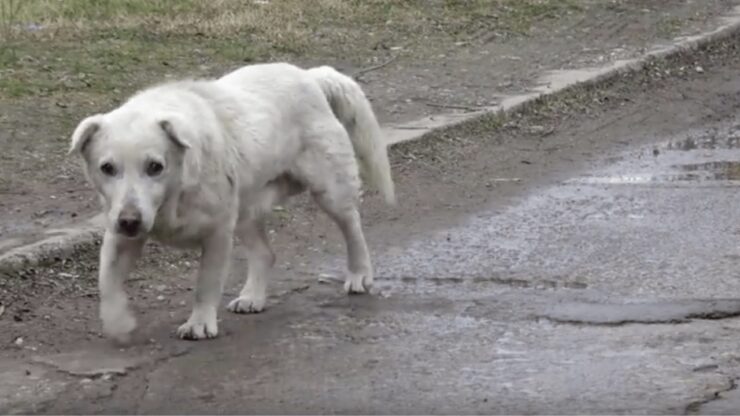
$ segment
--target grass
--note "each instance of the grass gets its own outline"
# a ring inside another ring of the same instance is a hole
[[[674,37],[679,34],[683,24],[682,20],[676,17],[665,17],[658,22],[657,27],[657,32],[661,37],[669,39]]]
[[[135,90],[167,78],[216,76],[246,63],[285,60],[305,65],[330,64],[345,69],[370,67],[399,56],[397,62],[427,60],[460,48],[459,43],[486,42],[491,32],[496,43],[511,36],[525,36],[530,28],[543,20],[556,18],[577,9],[576,3],[590,0],[187,0],[0,0],[0,125],[0,145],[4,150],[0,158],[0,211],[16,218],[28,209],[43,208],[47,203],[58,207],[60,199],[45,203],[45,194],[61,194],[78,201],[91,197],[75,160],[65,156],[70,132],[83,117],[113,108]],[[85,209],[84,202],[68,202],[78,209]]]
[[[0,98],[82,91],[104,94],[114,90],[127,91],[142,79],[134,73],[145,74],[144,82],[174,73],[206,75],[210,66],[223,69],[249,62],[289,59],[298,60],[306,56],[318,60],[341,60],[354,65],[364,65],[370,56],[395,52],[417,57],[432,56],[458,42],[465,42],[484,32],[523,35],[536,21],[557,17],[578,7],[573,0],[254,0],[0,0],[6,13],[1,16],[3,37],[0,58]]]

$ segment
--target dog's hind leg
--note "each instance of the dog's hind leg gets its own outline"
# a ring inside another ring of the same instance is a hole
[[[262,217],[271,210],[274,205],[283,201],[288,197],[301,193],[305,190],[305,186],[289,174],[285,173],[270,181],[261,192],[254,195],[251,204],[245,204],[235,231],[246,251],[248,266],[246,281],[238,297],[230,302],[227,309],[235,313],[258,313],[264,309],[267,296],[267,280],[271,275],[276,258],[270,246],[269,241],[265,232]]]
[[[248,265],[246,281],[238,297],[231,301],[227,307],[233,313],[258,313],[264,309],[267,296],[267,279],[270,275],[275,262],[275,256],[269,244],[262,220],[247,218],[237,225],[237,234],[246,250]]]
[[[317,203],[340,228],[346,243],[348,270],[344,287],[348,293],[364,293],[373,285],[373,274],[369,252],[363,232],[359,210],[360,181],[357,163],[348,136],[340,125],[335,129],[329,128],[324,130],[321,141],[327,148],[310,150],[303,154],[297,164],[300,176],[306,183]]]
[[[325,193],[315,193],[314,198],[321,207],[339,227],[345,240],[347,251],[348,273],[345,280],[344,288],[347,293],[354,294],[364,293],[372,287],[373,281],[373,274],[368,247],[362,230],[361,219],[357,206],[346,199],[336,199],[336,195]]]

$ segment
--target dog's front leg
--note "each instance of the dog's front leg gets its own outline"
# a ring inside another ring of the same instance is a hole
[[[136,321],[134,316],[128,308],[128,301],[124,286],[125,281],[139,256],[144,243],[144,239],[135,240],[123,238],[107,230],[104,235],[100,255],[99,285],[100,299],[100,315],[103,326],[103,332],[109,337],[120,342],[129,342],[131,332],[136,328]]]
[[[214,233],[204,241],[200,267],[195,290],[195,303],[190,317],[187,322],[179,327],[177,333],[180,338],[194,340],[216,337],[218,333],[217,322],[217,311],[221,298],[224,281],[228,273],[233,243],[233,231],[221,230]]]

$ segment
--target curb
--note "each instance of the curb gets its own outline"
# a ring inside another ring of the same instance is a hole
[[[382,128],[390,146],[400,143],[423,139],[439,131],[463,126],[495,114],[508,115],[524,110],[529,105],[543,98],[556,96],[567,93],[577,88],[592,87],[601,84],[606,84],[620,76],[638,73],[657,60],[665,60],[704,48],[714,43],[723,41],[740,32],[740,6],[736,6],[729,15],[719,18],[721,25],[716,29],[697,35],[679,39],[671,45],[655,47],[639,58],[616,61],[601,67],[562,71],[550,71],[544,75],[530,93],[506,97],[499,105],[483,108],[479,111],[434,115],[410,122]],[[72,228],[50,230],[44,234],[48,236],[38,241],[11,249],[0,255],[0,274],[16,273],[30,268],[47,266],[73,256],[81,251],[97,245],[102,237],[102,225],[101,216],[97,216]]]
[[[10,250],[0,256],[0,274],[18,272],[25,269],[44,266],[72,257],[81,250],[92,247],[102,239],[102,216],[97,216],[85,222],[70,228],[51,230],[45,233],[47,237],[35,242],[17,247]]]
[[[577,88],[592,87],[602,84],[606,84],[620,76],[638,73],[655,61],[665,60],[704,48],[714,43],[722,41],[740,32],[740,5],[734,7],[728,14],[718,18],[719,27],[697,35],[676,38],[671,45],[656,45],[639,58],[618,60],[600,67],[583,68],[572,70],[559,70],[547,71],[538,81],[529,93],[507,96],[496,106],[484,107],[477,111],[436,115],[423,118],[418,120],[384,128],[389,146],[408,141],[417,140],[440,130],[457,127],[462,124],[474,122],[485,117],[497,114],[508,115],[524,110],[527,106],[543,98],[555,96],[569,92]]]

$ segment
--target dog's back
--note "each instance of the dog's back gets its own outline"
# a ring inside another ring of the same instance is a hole
[[[283,115],[294,118],[317,110],[324,111],[328,109],[323,94],[306,70],[287,63],[272,63],[245,66],[217,79],[216,84],[232,92],[243,96],[258,97],[264,104],[278,107]]]

